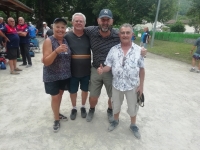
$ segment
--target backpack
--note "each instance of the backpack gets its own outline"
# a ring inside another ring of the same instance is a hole
[[[5,62],[1,62],[1,69],[4,70],[6,69],[6,65],[3,63]]]

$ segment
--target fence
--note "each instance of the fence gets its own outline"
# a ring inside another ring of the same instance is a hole
[[[195,40],[200,37],[200,34],[183,33],[177,32],[155,32],[155,39],[159,40],[168,41],[179,42],[184,43],[182,42],[191,43]],[[151,34],[152,36],[152,31]]]

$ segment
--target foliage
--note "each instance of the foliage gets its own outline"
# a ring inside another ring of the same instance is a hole
[[[183,15],[182,16],[187,14],[187,13],[191,7],[191,1],[189,0],[179,0],[179,15]]]
[[[183,23],[179,21],[174,24],[170,26],[170,31],[173,32],[185,32],[185,28]]]
[[[127,23],[134,24],[142,23],[142,20],[145,20],[149,22],[154,22],[158,3],[159,0],[148,0],[150,1],[144,0],[94,0],[56,0],[52,1],[48,0],[19,0],[29,7],[34,9],[34,15],[19,14],[22,16],[28,21],[30,21],[37,25],[37,27],[42,27],[42,22],[45,21],[50,25],[56,17],[67,17],[70,21],[72,15],[77,12],[82,12],[87,18],[87,22],[86,26],[89,25],[97,25],[97,21],[98,15],[101,9],[106,8],[112,10],[114,18],[114,23],[119,25],[123,23]],[[177,0],[161,0],[161,4],[159,13],[158,17],[158,21],[164,22],[165,20],[169,20],[174,14],[177,10]]]
[[[191,2],[191,7],[188,12],[187,14],[189,18],[190,16],[190,21],[189,25],[192,26],[194,26],[195,30],[196,33],[200,33],[200,10],[199,12],[200,8],[200,1],[198,0],[190,0]]]

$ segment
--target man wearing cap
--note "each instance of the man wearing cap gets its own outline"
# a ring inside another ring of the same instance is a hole
[[[64,38],[67,23],[64,19],[60,18],[56,18],[53,23],[53,27],[54,35],[49,37],[44,41],[43,46],[43,65],[44,63],[43,72],[43,80],[45,87],[45,89],[46,93],[51,95],[52,100],[51,102],[52,110],[54,114],[54,119],[55,119],[53,127],[54,132],[57,132],[60,128],[60,120],[67,120],[67,117],[61,114],[60,113],[60,106],[62,98],[63,93],[67,84],[68,87],[69,79],[71,76],[71,51],[66,40]]]
[[[111,122],[114,120],[113,116],[113,112],[111,103],[112,91],[112,75],[111,71],[105,73],[101,75],[97,74],[97,69],[100,65],[101,64],[105,67],[104,63],[108,53],[113,46],[119,44],[120,42],[119,35],[118,37],[118,32],[113,29],[112,30],[113,21],[113,17],[112,12],[108,9],[104,9],[100,11],[99,16],[97,20],[98,24],[98,26],[92,26],[85,28],[85,33],[89,36],[91,45],[91,47],[93,54],[93,61],[91,70],[90,85],[90,98],[89,96],[90,107],[89,112],[86,118],[86,119],[89,123],[92,119],[95,111],[95,107],[98,101],[98,97],[100,96],[102,86],[104,85],[106,89],[108,96],[108,105],[107,114],[109,122]],[[144,55],[146,54],[146,50],[142,49],[141,53]]]
[[[46,22],[43,22],[43,36],[46,40],[46,36],[45,38],[46,32],[51,28],[48,27]]]

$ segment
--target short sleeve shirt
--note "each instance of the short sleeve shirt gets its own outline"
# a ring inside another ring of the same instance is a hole
[[[65,38],[67,41],[71,50],[73,56],[74,55],[91,55],[90,42],[88,36],[85,35],[87,34],[83,34],[83,35],[79,37],[75,35],[72,31],[69,31],[65,36]],[[71,68],[72,76],[75,77],[82,77],[90,75],[91,63],[91,57],[89,58],[82,58],[76,59],[72,57],[71,62]]]
[[[100,35],[98,26],[89,26],[84,29],[84,31],[88,36],[90,40],[91,47],[93,54],[93,64],[92,62],[93,67],[97,68],[101,65],[99,64],[103,64],[105,60],[108,53],[113,46],[120,43],[120,39],[119,38],[117,30],[111,29],[111,34],[107,37],[103,37]]]
[[[197,47],[196,53],[200,54],[200,38],[198,38],[195,43],[194,46],[198,46]]]
[[[20,41],[19,36],[15,27],[12,27],[8,25],[6,25],[0,29],[3,33],[4,32],[7,37],[10,41],[11,42],[6,42],[6,47],[9,48],[18,48],[19,46],[19,39]]]
[[[24,25],[17,25],[16,29],[18,30],[16,31],[29,32],[28,25],[26,24],[22,24]],[[20,38],[20,43],[27,44],[30,42],[29,39],[29,34],[28,32],[26,36],[19,36]]]
[[[144,68],[144,59],[141,55],[141,47],[133,43],[132,44],[125,57],[121,46],[121,44],[115,45],[117,46],[112,47],[108,54],[108,55],[104,64],[112,68],[113,80],[113,82],[112,83],[115,88],[121,91],[124,91],[131,90],[138,86],[140,81],[139,78],[139,74],[140,68]]]

